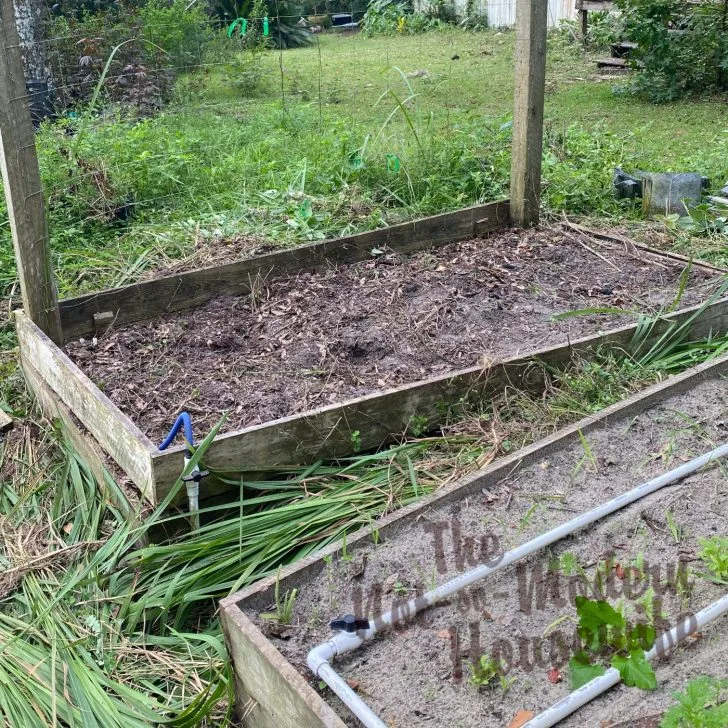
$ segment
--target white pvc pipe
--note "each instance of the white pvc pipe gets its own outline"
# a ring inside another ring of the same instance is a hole
[[[367,728],[380,728],[384,725],[364,702],[331,667],[332,657],[356,650],[366,641],[385,629],[457,593],[480,580],[604,517],[650,494],[691,474],[715,460],[728,455],[727,443],[670,471],[645,482],[631,490],[541,535],[530,541],[462,574],[417,598],[408,601],[370,621],[370,628],[352,633],[337,632],[327,642],[312,649],[307,658],[309,668],[325,681]],[[372,716],[377,722],[371,722]]]
[[[325,663],[319,668],[318,675],[338,696],[356,716],[366,728],[387,728],[387,726],[334,669],[329,663]]]
[[[515,562],[560,540],[578,530],[696,471],[714,460],[728,455],[728,443],[719,447],[672,470],[648,481],[625,493],[541,535],[530,541],[462,574],[419,597],[408,601],[374,619],[371,627],[363,632],[363,640],[369,639],[379,632],[437,602],[448,598],[476,582],[511,565]]]
[[[188,506],[190,517],[190,524],[193,531],[198,531],[200,526],[199,513],[199,480],[189,479],[186,483],[186,491],[188,499]],[[192,458],[186,455],[184,456],[184,470],[186,470]],[[199,466],[195,465],[189,475],[192,476],[199,473]]]
[[[550,728],[592,700],[619,683],[621,679],[619,671],[611,667],[602,675],[592,680],[553,705],[526,723],[523,728]],[[712,605],[689,617],[668,631],[661,634],[650,651],[645,654],[646,659],[651,661],[682,641],[686,637],[722,616],[728,611],[728,593]]]

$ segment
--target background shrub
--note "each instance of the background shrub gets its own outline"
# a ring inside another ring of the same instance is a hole
[[[626,90],[648,96],[654,102],[671,101],[687,94],[728,90],[728,0],[721,0],[696,4],[680,0],[616,0],[621,12],[621,22],[624,36],[638,44],[638,48],[633,54],[633,63],[636,73]]]

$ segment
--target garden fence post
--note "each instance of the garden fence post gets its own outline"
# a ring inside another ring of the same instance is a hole
[[[522,227],[529,227],[538,223],[539,217],[544,101],[548,0],[516,0],[516,24],[515,79],[510,203],[512,222]]]
[[[583,45],[587,46],[588,24],[588,11],[582,8],[578,10],[579,25],[580,31],[580,38]]]
[[[53,273],[45,208],[35,145],[35,138],[25,81],[22,53],[14,15],[13,0],[0,0],[0,163],[21,291],[22,301],[26,313],[55,343],[62,344],[62,334],[56,288]]]

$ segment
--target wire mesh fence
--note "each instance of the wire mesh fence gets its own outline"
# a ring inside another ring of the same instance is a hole
[[[113,13],[51,13],[29,31],[20,26],[30,107],[38,128],[36,139],[61,295],[131,282],[151,270],[191,255],[197,266],[279,245],[337,236],[501,197],[507,193],[514,34],[507,29],[516,0],[470,4],[459,16],[457,3],[448,11],[407,12],[398,4],[351,4],[346,12],[289,13],[283,1],[250,6],[246,15],[212,16],[202,4],[176,1],[172,4],[150,3]],[[15,279],[8,226],[0,222],[1,288],[10,293]],[[549,9],[553,23],[570,12],[569,3],[554,0]],[[507,27],[487,30],[489,16]]]

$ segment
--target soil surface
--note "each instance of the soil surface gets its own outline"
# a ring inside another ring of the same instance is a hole
[[[568,659],[575,649],[575,598],[578,593],[620,604],[630,622],[653,621],[660,632],[676,623],[679,616],[698,611],[721,597],[726,589],[703,578],[698,539],[728,532],[727,470],[725,462],[666,487],[518,564],[495,574],[336,661],[338,670],[389,726],[480,728],[507,726],[519,710],[540,712],[570,693]],[[587,434],[588,449],[580,443],[556,452],[534,466],[513,473],[490,490],[430,509],[410,520],[385,541],[350,544],[346,559],[332,559],[300,585],[291,625],[283,628],[258,616],[272,605],[247,602],[246,613],[268,634],[275,647],[320,691],[305,664],[306,653],[329,636],[328,621],[348,613],[372,615],[388,609],[398,600],[419,595],[480,561],[520,544],[726,441],[728,434],[728,387],[724,378],[703,383],[644,412]],[[656,726],[664,710],[674,703],[671,695],[699,674],[728,678],[728,620],[722,619],[655,663],[658,689],[648,692],[620,685],[587,705],[559,725],[577,727]],[[507,665],[507,691],[497,684],[479,689],[470,684],[471,662],[484,654],[499,654]],[[322,694],[350,726],[359,725],[329,690]]]
[[[376,249],[368,262],[263,281],[252,297],[223,296],[199,308],[110,330],[97,340],[81,339],[67,344],[66,350],[97,385],[154,440],[162,439],[178,411],[189,410],[200,438],[227,410],[226,431],[234,430],[475,365],[489,358],[510,356],[558,344],[629,322],[629,315],[589,314],[553,321],[552,315],[575,309],[612,307],[652,312],[674,301],[684,264],[644,253],[631,254],[621,247],[556,228],[526,231],[512,230],[404,257]],[[681,305],[704,301],[714,286],[712,274],[694,267]]]

